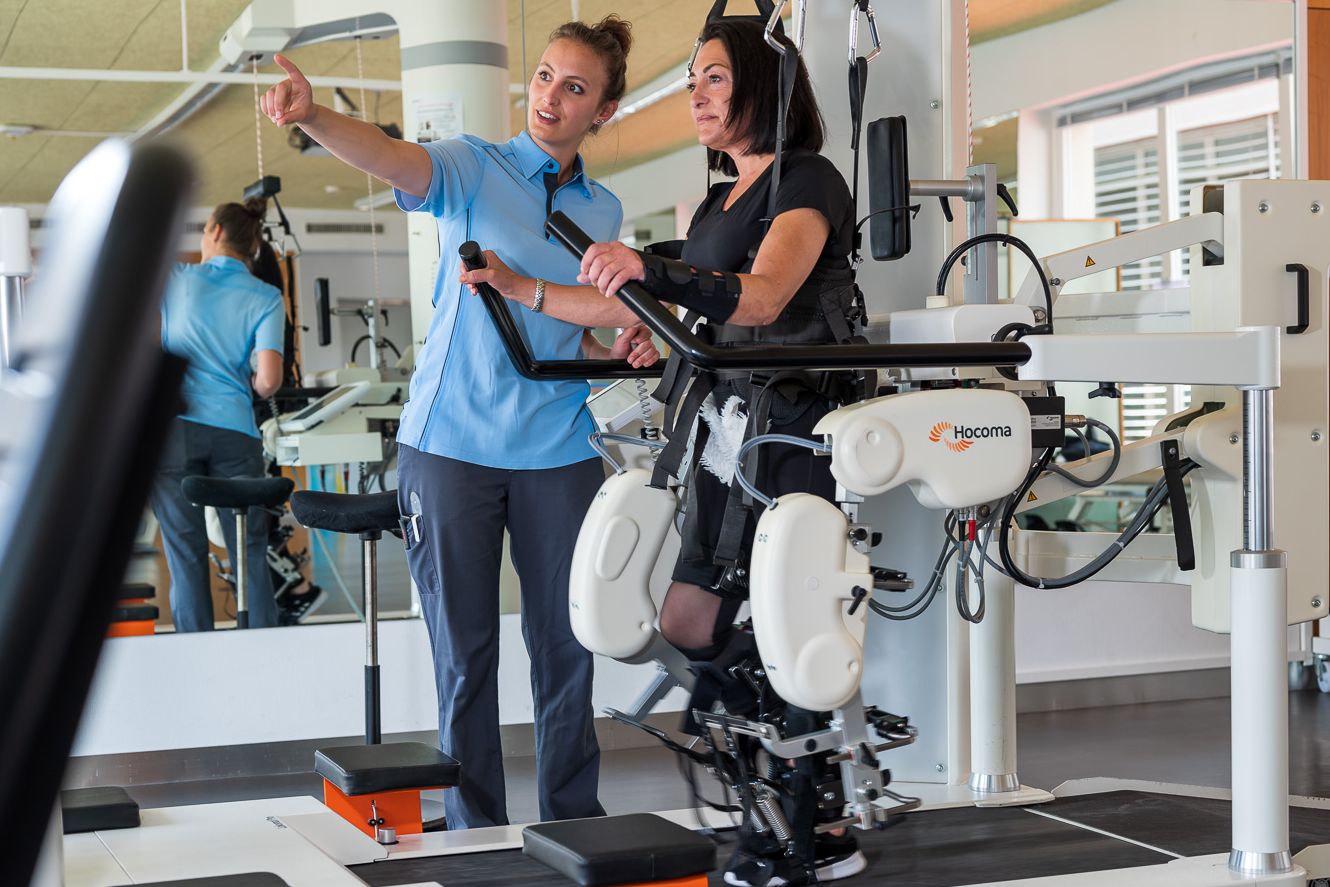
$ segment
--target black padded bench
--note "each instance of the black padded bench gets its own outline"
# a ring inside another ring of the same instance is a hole
[[[64,834],[73,834],[138,827],[140,823],[139,805],[133,800],[124,788],[116,786],[101,786],[62,790],[60,796],[63,830]]]
[[[667,882],[674,887],[705,887],[708,873],[715,867],[716,846],[709,838],[654,814],[633,814],[620,816],[540,823],[526,827],[523,832],[523,853],[568,877],[582,887],[610,887],[614,885],[646,885]]]

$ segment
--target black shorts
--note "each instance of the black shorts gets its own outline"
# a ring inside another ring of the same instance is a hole
[[[725,569],[714,563],[715,551],[730,495],[730,486],[697,462],[697,454],[703,451],[709,431],[700,419],[686,498],[681,550],[672,573],[672,579],[729,595],[715,588]],[[787,493],[809,492],[833,501],[836,487],[830,471],[830,456],[816,454],[808,449],[787,444],[774,443],[758,448],[758,471],[755,483],[760,491],[773,498]],[[769,433],[784,434],[814,440],[812,429],[834,406],[826,396],[804,388],[792,397],[778,392],[772,395]],[[753,540],[756,521],[750,509],[746,515],[740,559],[745,562]],[[747,394],[732,383],[720,383],[714,395],[719,408],[730,396]]]

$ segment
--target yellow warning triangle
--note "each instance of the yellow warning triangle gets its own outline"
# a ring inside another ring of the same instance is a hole
[[[1032,502],[1038,501],[1038,497],[1031,491],[1028,495],[1027,499],[1027,503]]]
[[[1096,265],[1095,261],[1091,257],[1087,255],[1084,267],[1091,267]]]

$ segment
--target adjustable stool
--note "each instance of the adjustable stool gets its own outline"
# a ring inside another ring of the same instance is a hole
[[[279,506],[290,496],[294,486],[292,481],[284,477],[250,478],[217,478],[202,476],[189,476],[182,480],[182,490],[186,498],[196,506],[233,509],[235,517],[235,577],[237,602],[236,625],[238,629],[248,628],[247,565],[247,511],[249,507],[271,508]]]
[[[654,814],[632,814],[620,816],[546,822],[528,826],[523,831],[523,853],[551,867],[583,887],[609,887],[613,885],[632,885],[638,887],[707,887],[707,873],[715,868],[716,845],[706,837]]]
[[[116,604],[112,611],[111,620],[108,626],[107,637],[146,636],[154,634],[159,611],[157,607],[148,602],[155,597],[155,589],[152,585],[144,583],[128,583],[121,586],[117,593]]]
[[[417,742],[381,743],[380,678],[378,656],[377,544],[384,532],[398,532],[400,522],[395,492],[361,495],[300,491],[293,495],[290,509],[299,522],[309,528],[357,535],[362,543],[363,604],[366,632],[365,697],[365,745],[324,748],[316,751],[315,770],[324,780],[324,804],[371,837],[385,844],[395,843],[398,835],[419,834],[422,830],[420,795],[422,791],[456,786],[461,771],[458,762],[431,745]]]

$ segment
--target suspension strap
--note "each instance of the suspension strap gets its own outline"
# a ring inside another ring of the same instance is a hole
[[[881,43],[873,9],[868,0],[855,0],[851,7],[849,34],[849,97],[851,120],[852,174],[852,219],[858,220],[859,169],[861,135],[864,105],[866,96],[868,64],[881,53]],[[867,56],[858,55],[858,28],[861,15],[867,18],[873,48]],[[857,223],[852,240],[851,267],[856,270],[862,262],[861,250],[862,234]]]

